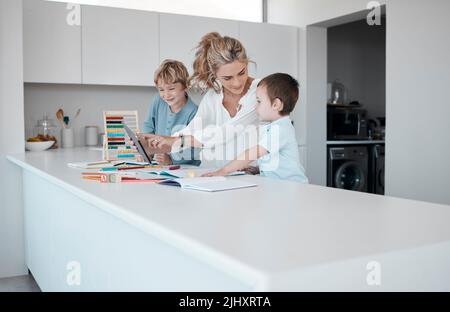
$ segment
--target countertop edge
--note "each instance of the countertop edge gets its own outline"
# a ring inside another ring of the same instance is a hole
[[[90,204],[103,210],[146,233],[155,237],[191,256],[202,262],[206,263],[217,269],[230,275],[241,281],[258,289],[265,288],[270,278],[269,273],[252,268],[247,265],[213,249],[165,228],[157,224],[146,220],[144,221],[134,214],[128,213],[118,206],[99,198],[92,194],[84,191],[29,164],[17,158],[13,155],[7,155],[6,158],[11,162],[18,166],[35,174],[62,188]]]

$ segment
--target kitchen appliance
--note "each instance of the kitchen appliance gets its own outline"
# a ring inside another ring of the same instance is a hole
[[[347,90],[345,86],[337,80],[336,80],[332,83],[328,83],[328,102],[329,104],[338,105],[343,105],[347,104]]]
[[[331,105],[327,105],[327,138],[329,141],[338,140],[368,140],[368,126],[366,117],[367,111],[361,108],[347,107],[334,107]]]
[[[369,139],[378,140],[385,140],[385,125],[383,122],[383,118],[379,117],[376,120],[372,119],[367,120],[368,126],[368,133]]]
[[[385,145],[375,145],[371,147],[370,164],[369,178],[370,192],[376,194],[384,195],[385,191],[384,184],[385,172],[384,168],[385,168]]]
[[[341,147],[328,147],[327,186],[337,188],[362,192],[368,192],[368,150],[366,146],[345,146]]]

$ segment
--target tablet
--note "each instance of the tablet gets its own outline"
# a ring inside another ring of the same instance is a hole
[[[144,147],[142,145],[138,138],[136,136],[134,132],[126,125],[124,125],[124,128],[128,136],[130,137],[134,144],[136,146],[139,153],[143,158],[145,162],[152,163],[151,158],[146,152]]]

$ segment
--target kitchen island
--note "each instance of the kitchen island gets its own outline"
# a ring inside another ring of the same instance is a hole
[[[323,291],[365,291],[450,290],[450,207],[442,205],[354,192],[255,176],[230,177],[255,182],[258,187],[213,193],[188,190],[151,183],[131,184],[106,184],[81,179],[81,170],[67,167],[68,162],[93,161],[101,159],[101,152],[84,148],[76,148],[10,155],[8,159],[22,168],[25,229],[26,264],[43,291]]]

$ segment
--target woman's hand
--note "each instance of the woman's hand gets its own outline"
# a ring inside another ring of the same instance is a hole
[[[147,151],[151,152],[148,154],[165,153],[170,153],[172,148],[172,146],[171,142],[176,140],[176,136],[175,138],[162,136],[153,134],[139,134],[138,137],[140,142],[146,147],[146,151]]]
[[[157,138],[152,140],[152,147],[156,148],[165,152],[165,153],[169,153],[172,151],[173,147],[173,146],[179,138],[177,137],[164,136],[160,136]]]
[[[206,177],[221,176],[226,176],[227,174],[228,173],[221,169],[216,171],[203,174],[202,177]]]
[[[172,164],[172,160],[170,156],[167,154],[155,154],[154,157],[154,161],[158,162],[158,164],[163,165],[170,165]]]

